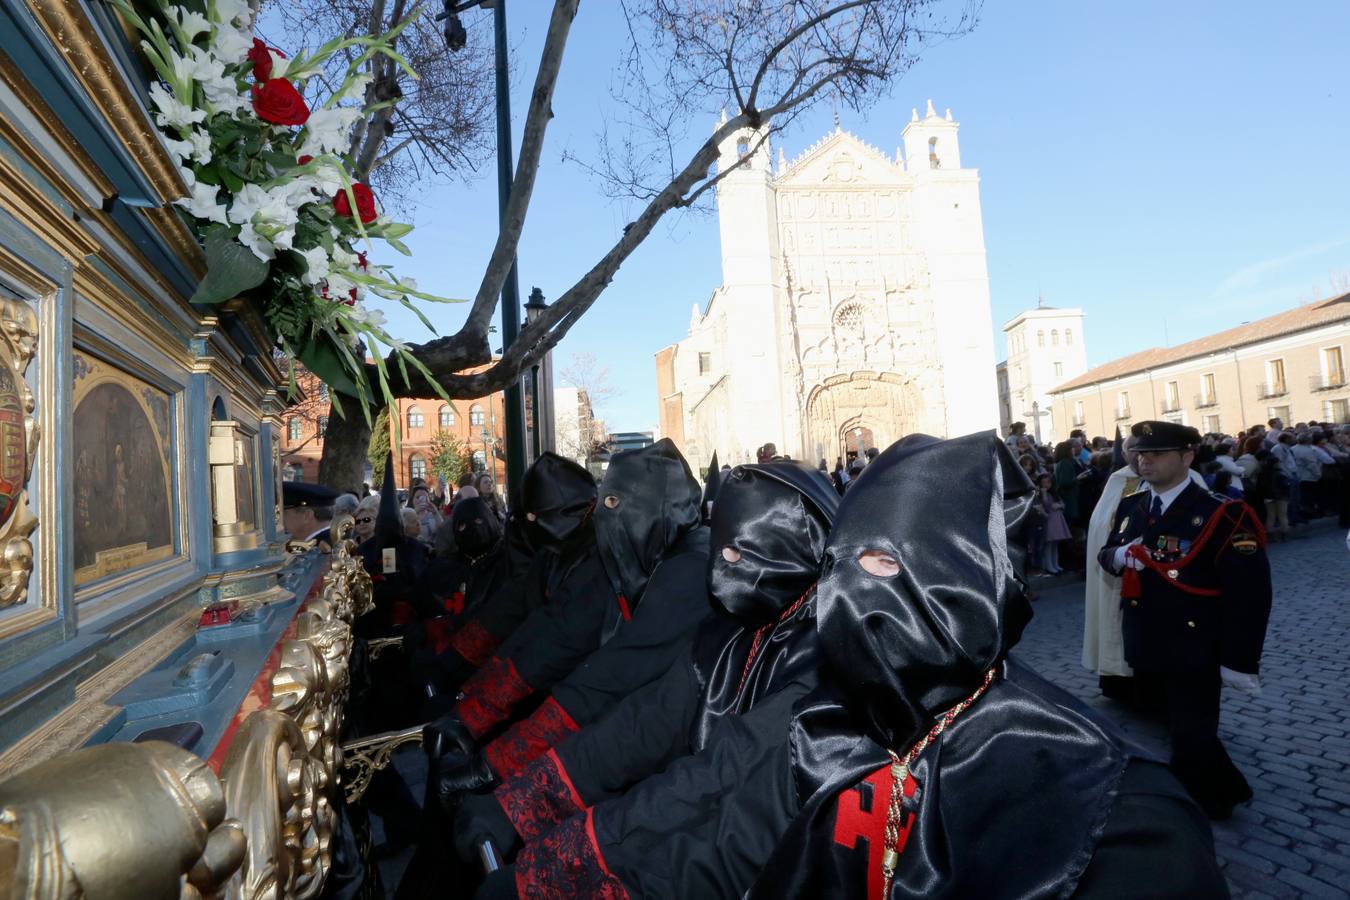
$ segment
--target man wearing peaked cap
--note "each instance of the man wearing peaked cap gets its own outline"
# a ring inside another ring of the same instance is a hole
[[[283,483],[283,526],[293,539],[306,541],[316,539],[324,543],[331,543],[329,528],[333,513],[333,506],[340,492],[322,485],[288,481]]]
[[[1250,786],[1230,759],[1217,735],[1221,686],[1252,692],[1260,689],[1257,675],[1271,604],[1272,588],[1263,527],[1247,503],[1211,493],[1191,480],[1189,473],[1200,437],[1196,429],[1170,422],[1144,421],[1134,428],[1137,473],[1147,486],[1119,502],[1111,534],[1097,556],[1104,571],[1121,576],[1121,620],[1125,660],[1132,667],[1142,692],[1165,696],[1174,770],[1191,795],[1212,818],[1227,819],[1234,806],[1253,797]]]

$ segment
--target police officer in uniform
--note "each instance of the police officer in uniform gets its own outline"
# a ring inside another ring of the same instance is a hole
[[[1120,501],[1111,535],[1097,557],[1103,568],[1122,577],[1121,602],[1125,658],[1138,677],[1165,697],[1174,771],[1190,793],[1213,819],[1227,819],[1235,805],[1251,799],[1252,789],[1227,754],[1217,735],[1221,685],[1250,692],[1259,689],[1257,674],[1273,595],[1263,529],[1247,503],[1211,493],[1191,480],[1188,473],[1201,437],[1194,427],[1153,420],[1137,426],[1138,472],[1146,486]]]

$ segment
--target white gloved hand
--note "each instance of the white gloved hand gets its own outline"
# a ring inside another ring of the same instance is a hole
[[[1129,543],[1116,548],[1113,560],[1114,568],[1118,571],[1123,571],[1126,567],[1141,571],[1144,567],[1142,563],[1136,559],[1127,557],[1127,552],[1130,547],[1142,543],[1142,536]]]
[[[1243,673],[1220,666],[1220,673],[1222,686],[1254,695],[1261,695],[1261,688],[1258,675],[1254,673]]]

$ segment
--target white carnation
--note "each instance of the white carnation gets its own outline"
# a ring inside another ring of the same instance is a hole
[[[191,197],[181,199],[175,202],[197,218],[227,224],[227,215],[225,206],[218,202],[217,196],[218,190],[216,186],[194,181],[191,185],[192,193]]]
[[[216,22],[228,28],[238,25],[242,29],[251,28],[253,13],[250,4],[244,0],[211,0],[208,8]]]
[[[212,157],[211,140],[209,134],[198,130],[194,130],[187,135],[191,148],[191,154],[200,164],[206,164],[210,162]]]
[[[325,280],[329,273],[329,258],[323,247],[316,247],[305,251],[300,251],[300,255],[304,257],[307,265],[307,270],[302,277],[304,284],[315,285]]]
[[[190,141],[182,140],[177,140],[164,136],[164,142],[169,151],[175,158],[177,162],[181,163],[185,161],[192,155],[194,147]]]
[[[267,261],[273,259],[275,252],[272,242],[257,232],[251,224],[247,223],[242,226],[238,239],[243,244],[251,249],[253,253],[261,259]]]
[[[352,320],[376,329],[383,329],[386,323],[386,318],[382,311],[365,307],[359,305],[355,305],[350,308],[348,315]],[[332,290],[332,285],[330,281],[330,294]]]
[[[246,59],[248,53],[252,48],[252,37],[250,33],[222,25],[218,29],[211,45],[212,51],[216,57],[231,65],[237,64]]]
[[[351,126],[362,117],[361,111],[353,107],[337,107],[312,111],[305,125],[305,139],[300,149],[300,155],[319,156],[323,154],[339,152],[348,146]]]
[[[180,102],[157,81],[150,86],[150,98],[157,111],[156,122],[162,127],[171,127],[186,129],[205,120],[206,114],[204,110],[194,108]]]

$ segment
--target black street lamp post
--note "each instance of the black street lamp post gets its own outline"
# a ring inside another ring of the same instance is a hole
[[[445,0],[445,10],[436,18],[445,22],[444,33],[447,47],[453,52],[465,47],[467,36],[458,14],[475,6],[492,8],[494,17],[499,223],[504,220],[513,180],[513,170],[508,67],[506,37],[505,0]],[[505,390],[505,430],[508,496],[523,476],[525,465],[524,409],[520,384],[518,380]],[[514,258],[503,286],[501,310],[503,349],[510,347],[519,334],[520,303],[516,262]]]

